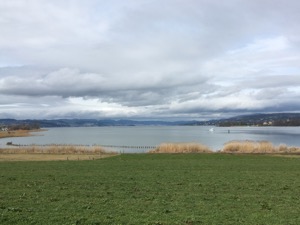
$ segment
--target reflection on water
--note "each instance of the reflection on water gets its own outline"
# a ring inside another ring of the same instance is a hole
[[[134,127],[130,126],[128,127],[94,127],[50,128],[46,131],[40,133],[36,136],[17,138],[12,138],[0,139],[0,147],[4,147],[9,140],[16,144],[36,144],[40,145],[59,144],[90,145],[139,146],[156,146],[162,143],[169,142],[193,142],[205,144],[214,150],[219,150],[226,142],[234,140],[247,140],[260,141],[264,140],[269,141],[276,145],[282,144],[286,144],[290,146],[300,146],[300,127],[219,127],[197,126],[136,126]],[[133,152],[143,152],[149,150],[146,148],[120,148],[116,151]]]

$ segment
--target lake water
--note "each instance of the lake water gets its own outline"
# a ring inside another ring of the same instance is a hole
[[[40,145],[59,144],[90,145],[97,145],[132,146],[131,148],[117,147],[111,148],[118,151],[134,153],[135,152],[145,152],[149,149],[134,147],[137,146],[156,146],[162,143],[171,142],[194,142],[203,144],[208,146],[214,150],[220,150],[226,142],[234,140],[245,140],[262,141],[264,140],[272,142],[274,145],[285,144],[289,146],[300,146],[300,127],[219,127],[197,126],[124,126],[119,127],[86,127],[48,128],[47,131],[35,133],[37,136],[0,139],[0,147],[5,147],[7,142],[11,141],[15,144],[27,145],[34,144]],[[213,131],[209,130],[213,127]]]

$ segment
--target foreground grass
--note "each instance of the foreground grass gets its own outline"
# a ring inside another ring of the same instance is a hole
[[[285,158],[259,155],[193,154],[131,154],[91,161],[30,162],[0,162],[0,224],[296,224],[300,224],[299,210],[300,200],[300,163],[299,158]]]

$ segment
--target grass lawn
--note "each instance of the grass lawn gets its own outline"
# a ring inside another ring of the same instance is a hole
[[[13,162],[0,162],[0,224],[206,224],[285,224],[300,225],[300,158],[275,157],[260,155],[193,154],[126,154],[103,159],[84,161]]]

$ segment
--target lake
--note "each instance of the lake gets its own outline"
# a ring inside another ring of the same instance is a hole
[[[140,148],[136,146],[156,146],[162,143],[171,142],[191,142],[200,143],[208,146],[215,151],[221,149],[226,142],[234,140],[245,140],[262,141],[264,140],[272,142],[274,145],[285,144],[289,146],[300,146],[300,127],[222,127],[200,126],[119,126],[121,127],[114,126],[112,127],[77,127],[49,128],[45,131],[36,133],[36,136],[11,138],[0,139],[0,147],[5,147],[7,142],[11,140],[14,144],[29,145],[34,144],[38,145],[61,144],[86,145],[98,145],[117,146],[110,149],[131,153],[145,152],[150,149]],[[130,148],[125,148],[120,146],[133,146]]]

